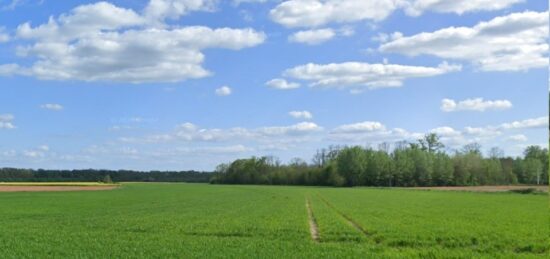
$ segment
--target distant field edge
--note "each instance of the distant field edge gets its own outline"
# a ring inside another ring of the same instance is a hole
[[[426,190],[449,191],[458,191],[481,192],[517,192],[521,193],[540,192],[549,193],[549,185],[497,185],[495,186],[447,186],[425,187],[416,187],[402,188],[405,189]]]
[[[120,184],[109,184],[93,182],[76,182],[72,183],[66,182],[50,182],[46,183],[28,182],[0,182],[0,192],[48,192],[71,191],[97,191],[112,190],[120,187]]]

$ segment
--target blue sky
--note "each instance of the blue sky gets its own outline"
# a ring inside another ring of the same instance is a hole
[[[429,131],[439,133],[450,152],[472,142],[479,142],[486,151],[496,145],[512,156],[519,155],[527,145],[547,145],[548,111],[548,2],[535,0],[469,1],[386,0],[378,1],[341,0],[239,1],[191,0],[113,1],[108,2],[32,0],[0,0],[0,166],[36,168],[182,169],[210,170],[220,163],[247,156],[275,155],[286,161],[294,157],[311,158],[315,150],[332,144],[377,146],[380,142],[413,141]]]

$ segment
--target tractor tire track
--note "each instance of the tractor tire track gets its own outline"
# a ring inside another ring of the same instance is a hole
[[[323,197],[321,195],[317,194],[318,198],[323,201],[326,205],[339,215],[351,226],[369,238],[372,234],[360,225],[352,218],[344,213],[340,211],[332,204]]]
[[[311,237],[314,242],[318,243],[320,239],[319,231],[316,219],[313,213],[313,212],[310,201],[307,197],[306,199],[306,209],[307,211],[309,224]]]

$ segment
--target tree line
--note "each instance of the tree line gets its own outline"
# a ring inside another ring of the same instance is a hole
[[[0,168],[0,182],[102,182],[107,180],[117,182],[208,182],[212,174],[207,172],[187,171],[148,171],[116,170],[97,170],[93,169],[75,170],[48,170],[40,169],[36,170],[30,169],[4,168]]]
[[[503,151],[496,147],[491,149],[487,155],[482,154],[480,145],[476,143],[469,144],[451,154],[445,152],[439,136],[435,134],[428,134],[413,144],[405,141],[396,143],[392,151],[387,143],[380,144],[378,149],[356,146],[332,146],[317,151],[310,164],[299,158],[292,159],[288,164],[283,164],[275,157],[255,157],[235,160],[231,163],[219,165],[211,179],[210,183],[231,184],[309,185],[332,186],[463,186],[519,184],[548,184],[548,149],[537,146],[530,146],[525,149],[522,157],[505,157]]]

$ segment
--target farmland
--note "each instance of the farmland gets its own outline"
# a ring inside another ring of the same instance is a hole
[[[139,257],[279,258],[348,257],[514,257],[531,258],[544,257],[548,252],[548,200],[545,194],[485,193],[399,189],[296,187],[189,184],[146,184],[130,183],[113,190],[89,192],[22,192],[0,193],[0,253],[2,258],[73,257],[91,258],[98,257],[112,257],[116,258]]]

